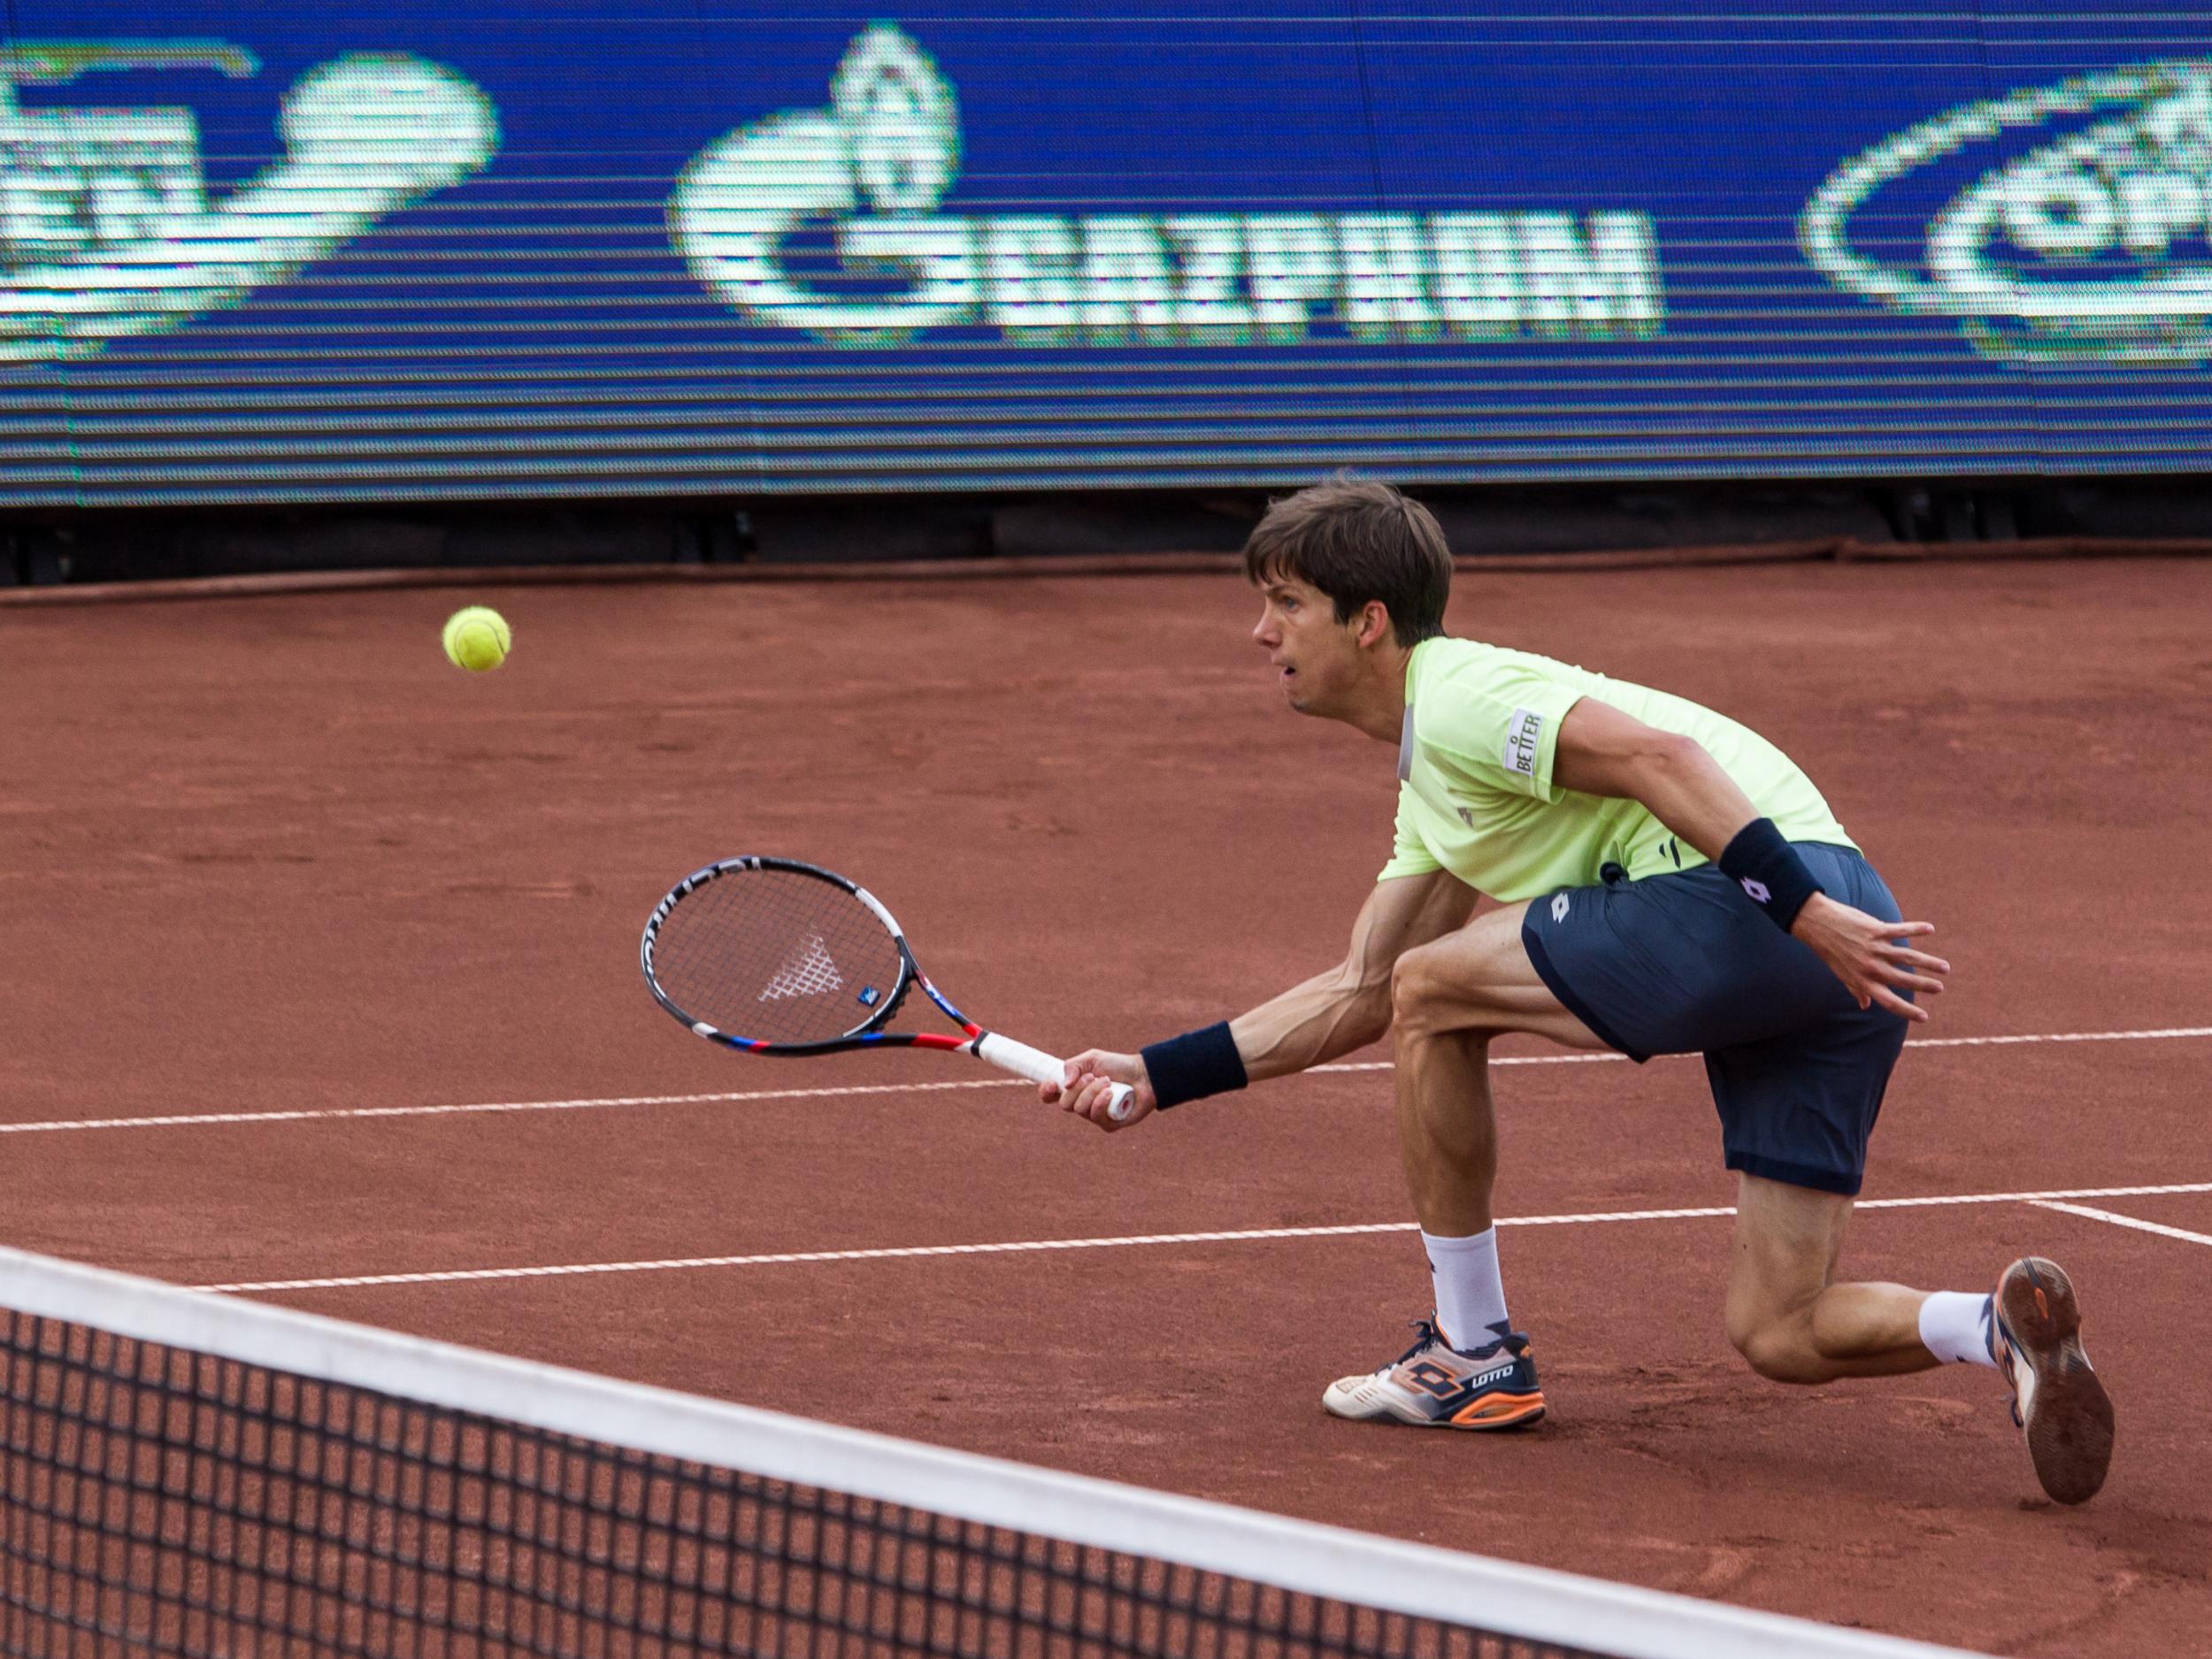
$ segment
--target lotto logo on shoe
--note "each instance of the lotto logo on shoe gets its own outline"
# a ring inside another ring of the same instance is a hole
[[[1516,710],[1509,726],[1502,750],[1502,764],[1509,771],[1533,779],[1536,769],[1543,717],[1536,712],[1523,709]]]
[[[1405,1369],[1404,1381],[1440,1399],[1449,1397],[1460,1389],[1460,1381],[1449,1371],[1432,1361],[1421,1361]]]
[[[1740,884],[1748,895],[1760,904],[1766,905],[1770,902],[1770,891],[1764,884],[1752,878],[1742,878]]]
[[[1471,1377],[1456,1376],[1447,1367],[1433,1361],[1423,1360],[1402,1368],[1400,1380],[1440,1400],[1453,1403],[1490,1385],[1508,1380],[1517,1368],[1512,1361],[1498,1365]]]

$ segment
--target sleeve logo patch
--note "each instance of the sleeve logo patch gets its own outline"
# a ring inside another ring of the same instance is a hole
[[[1518,708],[1509,725],[1502,751],[1502,763],[1506,770],[1533,779],[1536,773],[1540,738],[1544,719],[1540,713]]]

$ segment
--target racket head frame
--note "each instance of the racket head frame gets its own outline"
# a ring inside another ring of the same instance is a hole
[[[662,1008],[695,1034],[739,1051],[766,1056],[798,1056],[887,1046],[908,1046],[970,1052],[985,1033],[941,994],[919,967],[898,923],[879,900],[850,879],[804,861],[769,856],[747,856],[718,861],[690,873],[668,892],[649,917],[640,943],[641,965],[649,990]],[[746,872],[764,871],[788,873],[824,882],[858,901],[885,929],[895,949],[899,964],[897,982],[863,1021],[836,1037],[804,1042],[772,1042],[727,1032],[681,1008],[663,987],[655,969],[655,954],[662,927],[679,902],[710,882]],[[917,986],[967,1034],[964,1038],[940,1033],[889,1033],[883,1030]]]

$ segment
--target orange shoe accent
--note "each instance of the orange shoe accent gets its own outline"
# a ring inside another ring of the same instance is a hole
[[[1478,1430],[1509,1428],[1532,1423],[1544,1417],[1548,1407],[1541,1391],[1531,1394],[1487,1394],[1455,1413],[1449,1420],[1456,1427]]]

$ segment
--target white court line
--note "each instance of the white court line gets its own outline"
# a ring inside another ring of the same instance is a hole
[[[1360,1235],[1415,1231],[1416,1222],[1397,1222],[926,1246],[896,1247],[449,1271],[205,1285],[192,1287],[211,1292],[257,1293],[739,1267],[1033,1253]],[[1899,1209],[2047,1201],[2070,1198],[2212,1193],[2212,1182],[2202,1183],[1863,1200],[1861,1209]],[[1730,1217],[1733,1206],[1627,1210],[1498,1218],[1498,1225],[1567,1225]]]
[[[2034,1200],[2039,1207],[2162,1236],[2212,1247],[2212,1236],[2094,1208],[2048,1200]],[[2093,1194],[2101,1196],[2118,1194]]]
[[[551,1111],[664,1105],[788,1101],[1034,1087],[1019,1079],[992,1077],[973,1079],[804,1088],[505,1102],[182,1114],[129,1118],[40,1120],[0,1124],[0,1135],[252,1124]],[[2019,1034],[1921,1040],[1907,1043],[1912,1048],[1979,1048],[2033,1044],[2163,1041],[2212,1037],[2212,1026],[2123,1031]],[[1625,1056],[1606,1053],[1504,1056],[1489,1063],[1500,1067],[1624,1063]],[[1312,1068],[1314,1072],[1367,1072],[1393,1070],[1393,1062],[1333,1064]],[[1697,1058],[1694,1056],[1670,1056],[1662,1059]]]
[[[120,1118],[42,1120],[0,1124],[0,1135],[165,1127],[532,1112],[697,1103],[772,1102],[1034,1087],[1021,1079],[995,1076],[960,1080],[658,1095],[584,1098],[565,1100],[343,1109],[305,1109],[244,1112],[178,1114]],[[1493,1065],[1515,1066],[1623,1062],[1626,1056],[1610,1053],[1501,1057],[1492,1061]],[[1393,1070],[1391,1062],[1334,1064],[1310,1069],[1317,1072],[1358,1072]]]

